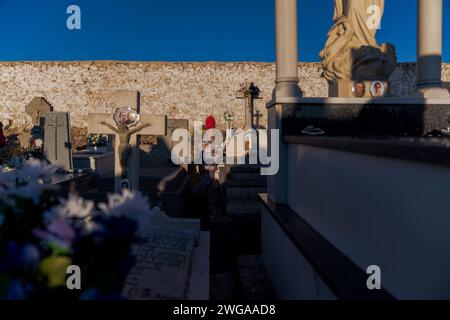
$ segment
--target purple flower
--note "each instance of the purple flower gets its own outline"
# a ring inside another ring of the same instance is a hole
[[[75,231],[73,229],[67,220],[62,218],[54,220],[48,227],[47,231],[39,229],[33,229],[33,235],[42,240],[46,241],[50,243],[54,243],[63,248],[69,249],[76,235]]]
[[[48,231],[54,234],[62,240],[70,241],[71,242],[74,238],[76,236],[75,232],[67,220],[62,218],[58,218],[60,219],[55,219],[48,227]]]

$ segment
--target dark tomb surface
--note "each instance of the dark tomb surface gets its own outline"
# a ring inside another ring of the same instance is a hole
[[[240,291],[242,296],[240,298],[247,300],[274,300],[276,296],[274,289],[267,275],[264,265],[260,256],[240,256],[236,257],[239,274]]]
[[[363,135],[390,136],[423,136],[436,130],[440,131],[449,127],[450,115],[450,104],[433,104],[432,100],[429,105],[417,102],[408,104],[406,99],[405,103],[391,102],[388,98],[373,103],[368,102],[359,104],[353,103],[303,103],[295,105],[295,111],[283,120],[284,135],[300,135],[306,127],[311,126],[325,130],[325,135],[342,136],[359,136]]]

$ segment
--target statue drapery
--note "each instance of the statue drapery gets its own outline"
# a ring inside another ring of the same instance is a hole
[[[387,79],[394,70],[396,63],[395,49],[391,44],[384,44],[379,46],[375,38],[377,28],[370,23],[370,19],[381,19],[384,12],[384,0],[334,0],[334,24],[329,33],[325,47],[320,54],[324,70],[324,75],[327,80],[354,79]],[[379,17],[373,17],[374,14],[379,14]],[[377,7],[377,11],[370,10]]]

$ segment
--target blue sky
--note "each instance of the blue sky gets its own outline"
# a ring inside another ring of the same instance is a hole
[[[0,61],[31,60],[95,60],[194,61],[274,61],[274,0],[74,0],[70,1],[60,0],[0,0]],[[377,37],[380,43],[388,41],[396,45],[400,61],[415,61],[416,35],[416,0],[386,0],[385,15]],[[332,22],[333,0],[299,0],[299,53],[301,61],[318,61],[318,53],[324,44],[327,32]],[[67,7],[72,4],[80,6],[82,14],[82,30],[70,31],[66,28]],[[444,0],[444,61],[450,62],[450,0]]]

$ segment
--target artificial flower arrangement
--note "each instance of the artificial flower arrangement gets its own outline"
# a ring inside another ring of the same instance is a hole
[[[224,113],[224,117],[225,121],[229,123],[234,121],[235,117],[235,115],[233,111],[227,111],[225,112]]]
[[[106,147],[108,144],[108,136],[103,134],[89,134],[88,137],[88,146],[91,147]]]
[[[57,187],[51,184],[52,176],[56,173],[56,168],[40,160],[32,160],[21,163],[18,168],[10,169],[0,167],[0,299],[48,299],[52,298],[85,299],[111,299],[122,298],[120,294],[126,275],[133,263],[130,247],[135,240],[137,221],[147,221],[151,210],[146,199],[141,194],[125,190],[122,194],[109,195],[108,203],[100,204],[97,209],[93,202],[87,201],[72,193],[65,197],[58,197]],[[81,270],[82,290],[69,290],[66,284],[67,270],[70,265],[78,266]]]

